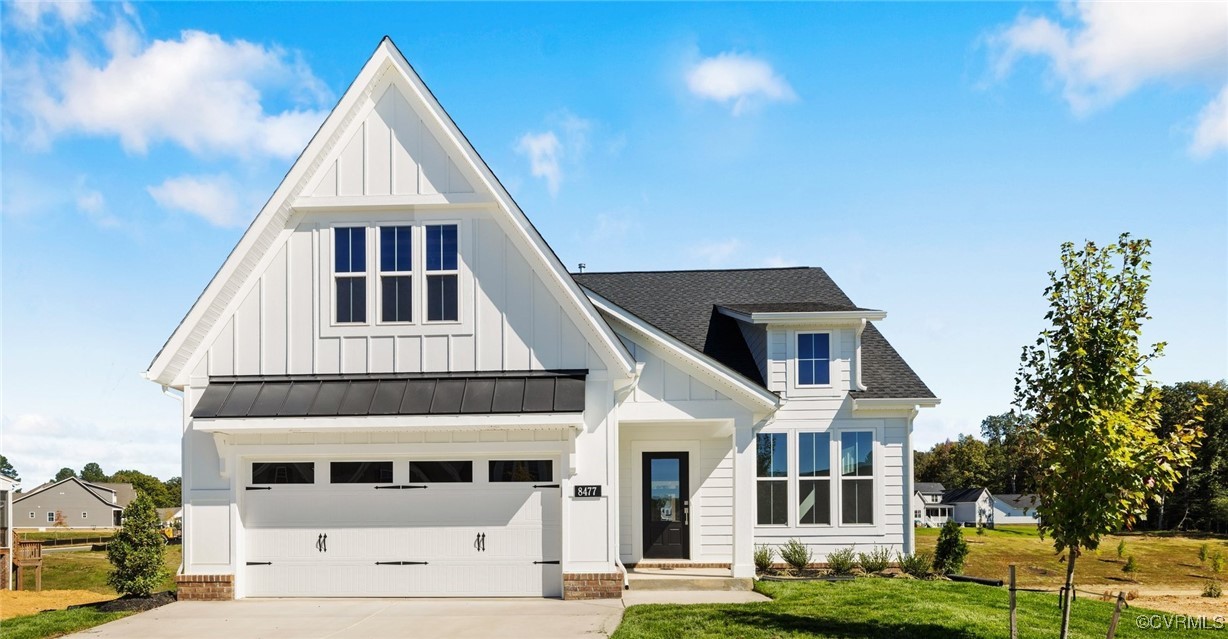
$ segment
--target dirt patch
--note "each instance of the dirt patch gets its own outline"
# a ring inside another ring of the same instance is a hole
[[[8,619],[13,617],[33,614],[47,610],[60,610],[75,605],[105,601],[113,599],[115,595],[94,592],[86,590],[44,590],[40,592],[32,591],[0,591],[0,619]]]
[[[1141,595],[1131,603],[1132,606],[1153,609],[1171,613],[1210,617],[1221,616],[1228,622],[1228,599],[1221,598],[1217,599],[1204,597],[1195,594],[1185,595]]]

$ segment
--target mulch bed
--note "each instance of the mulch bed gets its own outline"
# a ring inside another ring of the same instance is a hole
[[[126,596],[113,600],[102,602],[69,606],[70,609],[79,608],[92,608],[102,612],[143,612],[177,601],[174,593],[167,591],[152,594],[148,597],[136,597]]]

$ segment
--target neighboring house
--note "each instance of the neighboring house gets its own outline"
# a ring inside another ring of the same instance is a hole
[[[12,578],[13,570],[12,566],[13,550],[13,502],[14,494],[20,483],[4,475],[0,475],[0,589],[12,589],[14,580]]]
[[[943,496],[942,503],[952,507],[951,518],[963,525],[984,525],[991,526],[995,525],[991,494],[986,488],[967,488],[947,491]]]
[[[993,520],[994,524],[1039,524],[1039,514],[1035,511],[1040,499],[1034,494],[1004,494],[992,496]]]
[[[29,492],[17,495],[14,504],[14,524],[19,528],[111,528],[120,526],[123,508],[136,496],[132,484],[92,484],[71,476],[61,481],[45,484]]]
[[[916,482],[914,486],[912,504],[914,525],[924,527],[939,527],[952,517],[953,506],[941,502],[946,491],[941,483],[931,482]]]
[[[620,597],[626,565],[656,563],[725,567],[734,578],[754,576],[753,547],[800,539],[823,561],[828,552],[853,545],[911,552],[912,430],[917,411],[939,401],[877,330],[886,313],[856,306],[821,268],[570,274],[389,39],[384,40],[145,373],[148,380],[183,393],[184,552],[178,592],[181,599],[268,596],[509,596]]]

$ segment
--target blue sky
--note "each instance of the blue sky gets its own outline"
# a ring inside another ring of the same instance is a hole
[[[1222,4],[903,4],[667,5],[276,3],[4,3],[2,13],[3,450],[27,482],[40,483],[61,467],[138,468],[165,478],[179,473],[180,405],[139,376],[382,37],[390,35],[567,265],[599,270],[822,265],[859,305],[888,310],[881,329],[944,401],[915,422],[919,447],[977,429],[981,417],[1008,409],[1019,351],[1043,326],[1043,290],[1062,241],[1111,241],[1123,230],[1154,240],[1149,341],[1167,340],[1167,355],[1153,369],[1160,382],[1226,377],[1228,368],[1228,10]]]

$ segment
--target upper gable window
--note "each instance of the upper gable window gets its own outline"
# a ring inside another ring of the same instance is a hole
[[[381,226],[379,230],[380,242],[379,246],[380,296],[380,320],[387,323],[404,322],[412,322],[412,270],[412,228],[408,226]]]
[[[333,229],[334,239],[334,270],[336,313],[335,318],[336,323],[366,323],[366,229],[362,227],[338,227]]]
[[[830,384],[830,333],[798,333],[797,338],[797,386],[824,386]]]
[[[427,322],[458,321],[458,284],[459,276],[457,255],[458,229],[456,224],[430,225],[426,227],[426,256]]]

